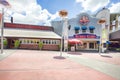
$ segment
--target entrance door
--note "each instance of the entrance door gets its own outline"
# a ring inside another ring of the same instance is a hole
[[[94,49],[94,43],[89,43],[89,49]]]

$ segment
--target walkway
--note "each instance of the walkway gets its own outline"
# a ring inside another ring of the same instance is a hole
[[[101,57],[100,55],[96,53],[97,54],[93,53],[92,54],[86,53],[81,53],[80,55],[80,52],[73,52],[75,53],[71,52],[73,53],[68,55],[71,60],[79,63],[83,65],[91,68],[106,74],[111,76],[120,80],[120,53],[107,53],[109,54],[105,53],[101,53]]]
[[[93,67],[97,65],[97,68],[99,68],[98,64],[104,65],[102,66],[105,67],[106,65],[105,63],[98,60],[97,62],[93,61],[95,60],[89,59],[87,57],[79,55],[75,55],[67,54],[63,53],[63,56],[66,58],[62,58],[58,57],[60,52],[50,51],[44,51],[26,50],[18,50],[12,52],[14,53],[5,58],[0,61],[0,80],[117,80],[117,77],[119,80],[119,77],[114,76],[101,71],[101,70],[102,69],[98,70]],[[119,68],[115,67],[112,68],[116,69],[115,71],[119,70]],[[109,66],[113,66],[113,63],[112,65]],[[105,68],[106,69],[108,70],[109,69]],[[83,53],[82,55],[84,55]],[[1,58],[1,54],[0,56]],[[94,62],[94,66],[93,64]],[[118,74],[119,76],[119,73]]]

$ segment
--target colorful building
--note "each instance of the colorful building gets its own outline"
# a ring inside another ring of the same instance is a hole
[[[81,13],[74,18],[70,19],[68,19],[68,34],[69,39],[76,39],[82,41],[82,45],[78,44],[72,45],[70,43],[70,45],[75,47],[77,51],[78,50],[97,50],[99,49],[99,45],[101,41],[101,48],[103,48],[104,47],[104,43],[108,40],[109,36],[108,38],[109,34],[108,36],[109,19],[109,10],[104,8],[95,15],[90,15],[87,13]],[[65,27],[62,27],[64,22],[65,21],[53,21],[52,23],[52,27],[53,26],[56,33],[60,35],[61,35],[61,33],[63,33],[63,36],[65,32],[67,32],[65,29],[64,31]],[[99,20],[102,18],[104,18],[106,21],[104,25],[104,26],[101,24],[99,24]],[[105,31],[103,31],[108,33],[106,34],[104,34],[106,35],[102,38],[101,35],[103,35],[102,32],[103,26],[105,29]],[[104,37],[105,40],[103,41],[105,41],[103,44],[102,41]],[[62,32],[62,28],[63,28],[63,32]]]

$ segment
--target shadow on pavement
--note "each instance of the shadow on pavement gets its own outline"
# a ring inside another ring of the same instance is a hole
[[[68,52],[68,54],[75,55],[82,55],[82,53],[78,52]]]
[[[65,57],[61,56],[55,56],[52,58],[57,59],[61,59],[59,60],[67,59]]]
[[[106,55],[100,55],[103,57],[112,58],[112,56]]]

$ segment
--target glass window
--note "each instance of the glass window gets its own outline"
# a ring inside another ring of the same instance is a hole
[[[94,30],[90,30],[90,33],[94,33]]]
[[[47,40],[49,41],[49,44],[51,44],[51,40]]]
[[[52,44],[54,44],[54,40],[52,40]]]
[[[87,43],[85,43],[83,44],[84,48],[87,48]]]
[[[32,39],[31,42],[32,43],[33,43]]]
[[[89,43],[89,47],[90,49],[94,49],[94,43]]]
[[[56,40],[55,39],[55,44],[57,44]]]
[[[42,41],[44,45],[45,43],[44,39],[43,41]]]
[[[27,43],[29,43],[29,40],[27,40]]]
[[[85,31],[87,30],[82,30],[83,33],[87,32]]]
[[[48,44],[48,40],[46,40],[46,44]]]
[[[75,30],[75,34],[79,33],[79,30]]]

